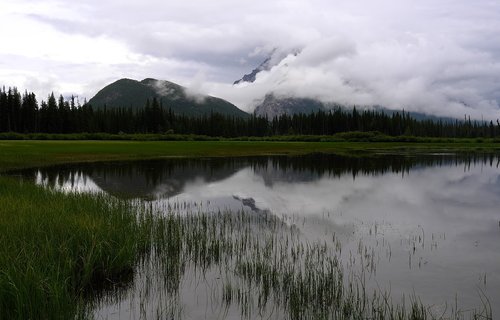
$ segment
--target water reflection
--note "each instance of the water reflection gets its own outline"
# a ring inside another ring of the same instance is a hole
[[[500,181],[499,158],[493,155],[430,155],[408,156],[383,155],[367,158],[317,154],[299,157],[269,157],[218,159],[174,159],[75,165],[40,169],[22,172],[23,177],[51,187],[82,192],[105,192],[118,197],[146,199],[159,208],[167,208],[175,205],[188,211],[196,210],[243,209],[258,213],[270,213],[285,220],[287,224],[298,228],[302,236],[309,241],[331,241],[332,237],[341,241],[342,250],[338,253],[346,267],[363,274],[369,287],[390,290],[394,299],[414,293],[426,304],[432,304],[437,312],[451,308],[445,304],[456,300],[465,308],[481,305],[478,292],[485,292],[492,302],[493,314],[500,315],[500,306],[493,301],[500,301],[500,197]],[[207,315],[211,291],[197,287],[192,289],[186,277],[180,285],[182,305],[188,314]],[[113,313],[123,316],[131,307],[134,297],[129,297],[126,303],[110,303],[95,313],[104,318],[113,318]],[[211,277],[206,275],[212,286],[218,285],[216,271]]]
[[[401,174],[402,178],[413,169],[431,166],[435,167],[450,166],[462,167],[465,172],[476,166],[498,167],[500,163],[498,158],[492,154],[453,155],[449,154],[429,154],[416,156],[382,155],[367,157],[347,157],[335,155],[313,154],[307,156],[295,157],[278,156],[268,157],[190,159],[171,159],[125,162],[86,163],[75,165],[66,165],[21,171],[12,173],[36,181],[41,184],[66,190],[87,191],[103,191],[121,198],[140,198],[147,199],[171,197],[182,193],[186,184],[198,181],[209,183],[225,179],[243,169],[249,169],[257,176],[262,176],[265,186],[271,186],[276,183],[286,182],[293,183],[298,182],[315,181],[325,176],[332,177],[343,177],[349,175],[354,179],[359,176],[378,175],[389,173]]]

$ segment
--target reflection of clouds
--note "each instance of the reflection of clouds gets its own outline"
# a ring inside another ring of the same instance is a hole
[[[208,183],[197,181],[186,184],[184,192],[176,198],[180,200],[193,202],[235,196],[242,198],[253,198],[259,208],[269,210],[276,214],[284,213],[311,216],[319,215],[325,212],[335,213],[344,212],[335,218],[349,222],[354,220],[369,221],[390,221],[392,225],[402,227],[401,233],[407,227],[413,229],[420,225],[430,229],[430,232],[445,232],[449,235],[469,232],[473,227],[477,232],[489,226],[480,222],[490,223],[498,216],[497,209],[500,204],[500,200],[495,192],[498,187],[499,175],[497,170],[491,167],[475,168],[465,173],[460,167],[432,167],[412,171],[405,179],[397,174],[387,174],[379,176],[359,176],[355,181],[347,174],[337,179],[324,176],[315,181],[299,182],[279,182],[272,185],[267,184],[249,168],[241,170],[229,178],[218,182]]]
[[[242,198],[254,198],[259,209],[267,209],[278,215],[287,214],[300,217],[295,221],[307,237],[331,239],[327,232],[345,236],[342,253],[357,252],[358,238],[369,248],[374,248],[378,258],[385,256],[387,248],[380,245],[382,239],[390,243],[392,255],[390,260],[382,258],[378,263],[377,275],[374,279],[383,289],[391,285],[394,297],[414,292],[423,298],[424,303],[439,303],[453,300],[458,293],[459,302],[468,307],[482,305],[478,299],[477,288],[481,274],[488,274],[488,286],[485,291],[493,301],[500,294],[493,289],[500,285],[499,273],[500,243],[498,182],[500,178],[499,170],[492,167],[474,167],[464,172],[463,167],[444,166],[415,169],[403,178],[397,172],[380,175],[360,175],[354,181],[348,172],[337,179],[324,175],[314,181],[280,181],[273,184],[266,184],[263,178],[247,167],[226,180],[207,184],[188,184],[179,198],[189,202],[204,199],[221,199],[235,195]],[[410,239],[424,237],[415,253]],[[369,235],[374,225],[378,225],[378,234],[374,237]],[[304,226],[301,222],[303,216],[308,220]],[[494,314],[500,311],[494,306]],[[409,268],[409,253],[412,260]]]
[[[277,214],[286,213],[313,216],[328,212],[332,213],[345,212],[340,219],[365,221],[386,220],[402,226],[410,224],[414,227],[421,225],[438,230],[448,230],[450,235],[468,231],[475,226],[481,228],[480,221],[491,221],[498,216],[497,208],[500,204],[500,200],[494,191],[499,177],[497,170],[493,168],[482,168],[482,172],[475,169],[465,173],[459,167],[433,167],[412,171],[405,179],[397,174],[388,174],[380,176],[361,176],[354,180],[348,174],[336,179],[324,176],[315,181],[307,182],[279,182],[271,186],[265,184],[263,178],[256,176],[250,168],[243,169],[228,179],[211,183],[195,182],[186,184],[184,192],[177,197],[182,201],[197,201],[205,199],[228,197],[253,198],[259,208],[269,210]]]
[[[483,169],[482,174],[478,169],[470,172],[462,172],[456,167],[444,167],[438,168],[432,167],[413,171],[404,180],[398,176],[390,174],[375,177],[367,176],[361,177],[356,181],[366,185],[370,190],[363,199],[343,203],[340,208],[363,220],[372,220],[387,219],[393,223],[404,224],[422,225],[437,231],[446,231],[450,234],[456,234],[468,231],[473,225],[477,227],[479,221],[489,221],[498,214],[497,209],[500,203],[499,197],[488,188],[488,182],[492,175],[498,176],[497,170],[491,168]],[[475,212],[470,212],[472,207]]]
[[[268,209],[277,214],[284,213],[298,213],[309,215],[324,211],[330,204],[325,197],[330,198],[333,196],[338,201],[342,196],[338,194],[330,195],[328,188],[332,186],[331,180],[323,179],[313,182],[298,183],[286,182],[275,183],[273,186],[266,185],[263,178],[255,175],[253,171],[249,168],[244,168],[228,179],[222,181],[206,184],[187,184],[183,194],[177,198],[187,201],[194,201],[201,199],[235,196],[242,198],[254,198],[257,206],[262,209]]]

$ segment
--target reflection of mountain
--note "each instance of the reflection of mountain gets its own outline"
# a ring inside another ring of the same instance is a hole
[[[359,175],[377,175],[387,173],[399,173],[405,176],[412,168],[435,166],[464,165],[464,170],[478,164],[494,166],[498,164],[498,157],[489,154],[459,155],[421,155],[415,156],[393,155],[378,155],[367,157],[318,154],[293,157],[285,156],[233,158],[191,159],[164,159],[128,162],[86,163],[23,171],[21,175],[31,180],[36,180],[37,176],[49,186],[71,186],[90,178],[100,190],[122,198],[142,198],[147,199],[171,197],[182,193],[186,184],[198,181],[209,183],[226,179],[243,168],[251,167],[256,175],[262,177],[266,186],[272,186],[276,183],[293,183],[318,181],[322,176],[336,177],[351,175],[354,179]]]
[[[270,187],[277,183],[285,183],[308,182],[318,180],[322,174],[308,168],[298,169],[293,167],[293,164],[297,164],[297,159],[295,158],[279,157],[267,159],[265,163],[256,162],[252,163],[255,174],[262,177],[266,186]]]
[[[202,160],[170,159],[168,160],[154,160],[137,162],[132,165],[128,163],[102,164],[101,166],[93,168],[89,175],[94,181],[98,185],[105,191],[111,194],[122,197],[138,197],[142,198],[165,197],[171,197],[181,193],[187,183],[199,180],[206,182],[212,182],[222,180],[227,178],[243,167],[234,161],[224,161],[224,159]]]
[[[70,181],[76,171],[91,180],[105,192],[121,198],[138,198],[151,199],[157,197],[171,197],[181,193],[187,183],[199,180],[206,182],[212,182],[225,179],[245,166],[245,161],[219,158],[207,160],[199,159],[171,159],[151,160],[132,162],[115,162],[69,165],[41,169],[42,179],[46,181],[49,186],[60,185],[64,182]],[[23,172],[23,176],[34,177],[35,171]]]
[[[408,157],[392,155],[365,157],[353,157],[325,154],[312,154],[299,157],[274,157],[266,158],[264,162],[256,160],[251,163],[256,174],[262,177],[267,186],[271,186],[275,183],[285,183],[308,182],[316,181],[324,175],[339,177],[343,175],[350,174],[354,178],[361,174],[382,174],[388,172],[404,173],[409,171],[410,168],[420,163],[425,163],[425,156],[418,159]],[[431,163],[435,162],[437,158],[434,158]]]

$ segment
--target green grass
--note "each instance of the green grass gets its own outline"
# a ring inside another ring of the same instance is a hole
[[[368,154],[378,152],[407,153],[426,152],[467,152],[500,151],[500,144],[491,142],[478,143],[467,140],[460,142],[447,143],[443,142],[422,143],[400,142],[291,142],[269,141],[36,141],[32,140],[10,141],[0,141],[0,171],[14,169],[65,163],[116,160],[148,159],[164,157],[216,157],[239,156],[274,155],[293,155],[319,152],[326,153],[349,154]]]
[[[351,131],[347,132],[342,132],[331,135],[289,135],[267,136],[250,136],[228,137],[187,134],[161,133],[120,133],[116,134],[110,133],[67,133],[63,134],[45,133],[26,133],[6,132],[0,133],[0,140],[67,140],[71,141],[80,140],[89,140],[102,141],[106,140],[125,141],[277,141],[300,142],[375,142],[428,143],[500,143],[500,138],[471,137],[467,138],[433,137],[413,136],[390,136],[377,131]]]
[[[151,220],[145,216],[139,216],[131,209],[130,205],[103,195],[65,194],[44,189],[40,187],[0,177],[0,319],[69,319],[82,310],[82,300],[86,293],[110,282],[130,274],[142,253],[149,248]]]

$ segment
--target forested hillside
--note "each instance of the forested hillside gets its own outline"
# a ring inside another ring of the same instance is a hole
[[[176,114],[180,114],[190,116],[197,116],[210,114],[212,112],[220,113],[225,115],[241,117],[247,117],[248,114],[227,101],[216,97],[192,93],[188,95],[189,89],[169,81],[148,78],[141,81],[129,79],[121,79],[110,84],[101,89],[89,102],[95,109],[102,108],[112,109],[113,108],[126,108],[139,109],[144,107],[148,99],[151,101],[154,99],[165,109],[170,109]]]

